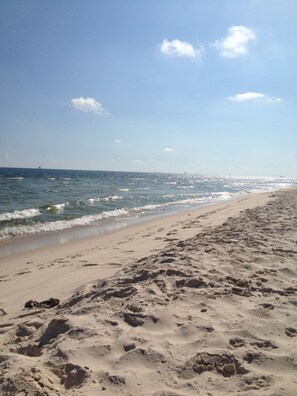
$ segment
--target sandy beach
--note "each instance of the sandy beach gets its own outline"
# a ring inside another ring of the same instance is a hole
[[[295,396],[297,392],[297,190],[293,188],[270,193],[247,194],[236,199],[132,226],[98,237],[40,249],[0,258],[0,394],[32,396],[59,395],[142,395],[159,396],[204,395],[244,395]],[[25,303],[30,300],[40,303],[51,298],[58,299],[61,303],[49,309],[38,303],[34,308],[24,308]]]

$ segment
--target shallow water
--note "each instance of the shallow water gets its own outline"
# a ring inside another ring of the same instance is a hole
[[[114,172],[67,170],[0,168],[0,256],[6,255],[4,246],[13,246],[16,238],[28,236],[35,236],[39,244],[41,240],[56,243],[61,243],[83,236],[97,235],[108,230],[119,228],[131,223],[140,222],[149,217],[158,216],[199,207],[199,206],[226,200],[240,194],[257,191],[266,191],[296,185],[296,179],[280,178],[252,178],[212,177],[200,175]]]

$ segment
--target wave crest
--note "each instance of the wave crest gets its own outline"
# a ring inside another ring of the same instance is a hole
[[[10,212],[8,212],[0,214],[0,221],[6,221],[18,219],[22,219],[34,217],[41,215],[41,213],[39,209],[32,208],[30,209],[26,209],[18,211]]]

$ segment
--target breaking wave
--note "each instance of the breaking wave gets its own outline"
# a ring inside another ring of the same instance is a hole
[[[0,221],[6,221],[13,220],[30,218],[35,217],[41,215],[41,213],[39,209],[31,208],[32,209],[17,210],[13,212],[8,212],[0,214]]]

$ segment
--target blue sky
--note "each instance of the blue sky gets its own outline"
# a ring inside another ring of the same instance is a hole
[[[183,172],[216,175],[230,175],[297,176],[297,4],[291,0],[186,0],[97,0],[27,1],[2,0],[0,7],[0,166],[38,167],[107,170]]]

